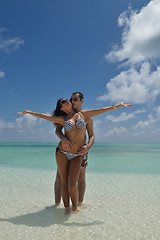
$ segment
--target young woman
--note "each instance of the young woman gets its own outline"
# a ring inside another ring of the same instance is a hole
[[[130,104],[122,103],[108,107],[98,109],[88,110],[81,110],[80,112],[76,112],[73,110],[71,102],[69,100],[62,98],[57,101],[57,105],[53,115],[49,115],[40,113],[38,113],[27,110],[21,113],[19,111],[18,114],[30,114],[36,117],[42,118],[46,120],[50,121],[56,124],[60,124],[64,126],[65,136],[67,137],[71,144],[70,152],[64,151],[61,142],[58,146],[56,150],[56,159],[60,175],[61,176],[62,194],[64,205],[67,211],[69,211],[69,199],[71,198],[74,213],[77,212],[78,198],[77,182],[79,175],[81,164],[82,156],[78,154],[79,149],[85,144],[86,122],[87,118],[96,116],[102,113],[117,109],[117,108],[122,106],[127,108],[133,105]]]

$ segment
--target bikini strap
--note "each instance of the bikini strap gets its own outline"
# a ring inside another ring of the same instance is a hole
[[[81,114],[79,113],[81,112],[77,112],[81,117],[82,118],[83,118]]]

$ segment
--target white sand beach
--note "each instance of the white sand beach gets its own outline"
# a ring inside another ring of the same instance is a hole
[[[1,193],[0,198],[0,240],[10,240],[14,239],[19,240],[47,240],[54,239],[58,240],[62,239],[69,240],[73,239],[75,240],[88,239],[96,240],[100,239],[119,240],[119,239],[126,240],[152,240],[150,239],[158,240],[160,235],[160,191],[159,187],[160,183],[160,175],[139,175],[101,174],[87,173],[87,186],[85,198],[85,204],[88,208],[81,209],[79,213],[65,215],[64,209],[62,204],[56,209],[46,209],[45,207],[53,204],[53,183],[56,172],[39,170],[9,168],[1,167],[0,172]]]

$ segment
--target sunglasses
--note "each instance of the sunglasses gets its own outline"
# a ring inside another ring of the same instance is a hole
[[[74,101],[75,102],[79,101],[78,100],[78,98],[70,98],[70,102]]]
[[[61,101],[61,103],[62,105],[66,103],[67,99],[65,99]]]

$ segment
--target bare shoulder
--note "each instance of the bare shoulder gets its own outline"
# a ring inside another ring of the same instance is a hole
[[[85,119],[86,124],[93,124],[93,119],[90,117],[89,117]]]
[[[80,112],[83,116],[84,118],[87,117],[87,111],[89,110],[81,110]]]
[[[86,112],[88,110],[81,110],[79,113],[82,115],[86,123],[87,117],[88,119]]]
[[[90,124],[92,123],[93,125],[93,119],[91,117],[87,116],[88,110],[81,110],[80,112],[83,116],[86,123],[87,124],[91,123]]]
[[[88,110],[83,109],[84,110],[79,111],[83,114],[85,114]]]
[[[86,111],[87,113],[87,110],[83,110],[82,109],[81,114],[83,114],[84,119],[87,126],[93,126],[93,119],[92,118],[87,116]]]
[[[95,113],[96,109],[92,109],[88,110],[86,109],[81,111],[83,114],[85,119],[86,118],[87,118],[95,116]]]

